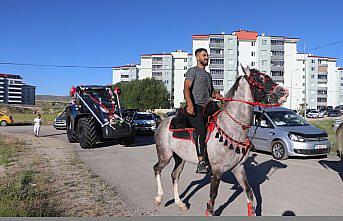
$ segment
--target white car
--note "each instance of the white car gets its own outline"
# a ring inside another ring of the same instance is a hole
[[[323,118],[324,116],[324,112],[316,110],[311,110],[313,111],[308,112],[306,116],[306,117],[311,118]]]

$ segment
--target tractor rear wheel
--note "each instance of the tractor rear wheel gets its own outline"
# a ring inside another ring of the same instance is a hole
[[[79,125],[78,129],[80,146],[84,149],[88,149],[93,147],[96,145],[97,137],[96,126],[96,122],[93,117],[84,117],[79,120]]]

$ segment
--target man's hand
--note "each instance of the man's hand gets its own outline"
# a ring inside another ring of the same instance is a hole
[[[218,91],[216,91],[214,92],[213,93],[212,99],[213,98],[220,100],[223,98],[223,94],[222,96]]]
[[[193,116],[195,113],[194,112],[194,108],[193,104],[190,104],[189,106],[188,104],[186,110],[189,115]]]

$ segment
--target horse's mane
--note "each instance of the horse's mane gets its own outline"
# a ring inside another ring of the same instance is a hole
[[[238,88],[240,79],[244,76],[239,76],[236,80],[234,84],[226,94],[225,97],[228,98],[233,98],[234,95]]]

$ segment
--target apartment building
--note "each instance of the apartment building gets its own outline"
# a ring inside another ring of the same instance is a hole
[[[159,80],[163,82],[169,94],[169,101],[172,107],[179,107],[183,100],[183,86],[184,76],[186,72],[192,63],[192,55],[188,54],[188,53],[181,50],[177,50],[177,51],[169,53],[151,54],[147,54],[141,55],[141,61],[139,73],[139,79],[149,78],[153,78]]]
[[[343,78],[342,73],[339,73],[340,69],[336,67],[336,58],[318,56],[311,54],[303,54],[299,53],[296,58],[297,62],[297,68],[292,70],[289,79],[291,83],[289,87],[290,95],[288,100],[285,105],[287,107],[293,109],[300,109],[307,102],[307,108],[318,109],[328,106],[336,106],[340,104],[340,94],[341,94]]]
[[[22,78],[20,75],[6,74],[0,74],[0,101],[1,103],[12,104],[21,104],[22,102],[22,87],[23,83]]]
[[[31,85],[23,84],[22,87],[22,104],[27,105],[35,105],[35,91],[36,87]]]
[[[258,32],[241,30],[228,34],[223,33],[219,34],[197,35],[192,35],[193,48],[193,52],[199,48],[204,48],[208,50],[210,60],[207,69],[211,74],[213,80],[214,88],[225,94],[231,87],[234,83],[238,75],[243,75],[240,65],[247,66],[258,69],[263,72],[271,75],[276,82],[283,84],[289,83],[286,79],[289,73],[286,71],[296,67],[296,47],[298,40],[297,38],[290,38],[282,36],[267,36],[264,34],[259,35]],[[195,55],[193,55],[193,65],[196,65]]]
[[[139,67],[139,65],[135,64],[128,64],[128,65],[112,67],[112,83],[115,84],[122,81],[126,82],[129,81],[138,79]]]

